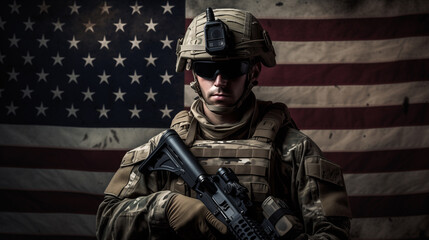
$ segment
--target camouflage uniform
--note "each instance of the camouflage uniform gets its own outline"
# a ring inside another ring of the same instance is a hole
[[[350,227],[350,210],[341,170],[339,166],[326,160],[317,146],[310,138],[294,128],[285,105],[279,104],[274,105],[258,101],[252,112],[251,120],[234,134],[224,139],[205,139],[201,130],[201,120],[193,121],[195,113],[186,111],[177,114],[172,126],[185,141],[192,126],[191,122],[196,124],[195,135],[189,143],[192,151],[206,171],[211,174],[220,166],[231,167],[237,174],[241,183],[249,189],[249,196],[257,206],[268,196],[272,195],[285,200],[303,223],[305,231],[296,239],[348,239]],[[140,164],[156,146],[162,134],[162,132],[145,144],[126,153],[117,172],[106,189],[104,201],[100,205],[97,215],[97,239],[179,239],[169,226],[165,211],[165,207],[172,196],[172,192],[177,192],[190,196],[194,195],[183,180],[168,172],[154,172],[147,176],[142,175],[137,169]],[[276,124],[276,117],[267,118],[267,111],[275,107],[282,116],[280,124]],[[269,131],[274,132],[274,139],[254,136],[269,136]],[[256,218],[261,218],[261,212],[255,211]],[[232,157],[236,154],[246,157]]]

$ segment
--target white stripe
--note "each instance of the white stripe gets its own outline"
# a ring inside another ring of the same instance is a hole
[[[276,60],[278,64],[320,64],[343,63],[374,63],[416,59],[424,59],[429,58],[429,51],[427,47],[429,44],[429,37],[411,37],[407,38],[402,38],[382,40],[352,41],[338,41],[294,42],[282,42],[274,41],[273,44],[276,51]]]
[[[365,151],[394,150],[400,149],[429,148],[429,126],[409,126],[407,127],[377,128],[371,129],[320,130],[303,130],[303,132],[313,139],[319,145],[323,151],[332,152]],[[0,125],[0,145],[14,146],[63,148],[94,149],[90,146],[86,146],[78,141],[82,138],[78,133],[85,130],[82,128],[69,128],[62,134],[58,134],[59,127],[46,126],[4,125]],[[140,138],[147,129],[129,129],[123,128],[117,130],[117,135],[127,137],[127,141],[121,141],[113,146],[104,148],[107,150],[112,149],[131,149],[148,141]],[[98,133],[103,136],[110,134],[110,129],[97,129]],[[41,136],[52,136],[56,135],[55,139],[40,137]],[[130,132],[134,132],[128,136],[125,135]],[[95,129],[89,128],[88,131],[92,131]],[[34,136],[37,136],[41,138],[34,139]]]
[[[415,171],[394,172],[384,173],[344,174],[344,178],[349,196],[369,196],[398,195],[424,193],[429,193],[429,170],[421,170]]]
[[[109,182],[113,175],[111,172],[92,172],[68,170],[48,169],[36,169],[14,168],[0,168],[0,189],[30,190],[51,191],[75,192],[102,195]],[[43,159],[39,159],[36,161],[43,161]]]
[[[91,150],[105,149],[129,150],[145,143],[152,137],[159,133],[165,129],[153,128],[87,128],[56,126],[16,125],[0,124],[0,145],[17,146],[26,146],[64,148],[93,149]]]
[[[304,133],[312,138],[323,151],[328,152],[352,152],[371,151],[394,150],[406,149],[425,148],[429,148],[429,126],[409,126],[407,127],[377,128],[373,129],[357,129],[335,130],[303,130]]]
[[[74,214],[58,213],[29,213],[7,212],[0,212],[0,233],[33,235],[49,235],[72,236],[95,236],[95,215]]]
[[[421,103],[425,103],[429,101],[429,81],[422,81],[420,82],[410,82],[391,84],[367,85],[350,85],[328,86],[289,86],[285,87],[275,86],[256,86],[253,91],[258,99],[263,100],[267,100],[275,102],[281,102],[287,104],[289,108],[320,108],[343,107],[366,107],[383,106],[402,105],[406,98],[409,104]],[[185,85],[184,106],[190,107],[196,95],[194,91],[189,85]]]
[[[357,18],[380,17],[397,16],[429,12],[429,5],[426,0],[415,1],[393,0],[378,0],[356,1],[346,1],[342,2],[336,1],[331,1],[309,0],[304,2],[297,0],[290,0],[286,1],[270,0],[259,1],[237,0],[233,1],[227,0],[209,1],[193,0],[186,0],[186,18],[191,18],[205,11],[206,7],[219,8],[237,8],[247,10],[251,12],[258,18],[281,18],[304,19],[348,18]]]
[[[423,236],[429,236],[429,215],[421,215],[419,216],[393,217],[377,218],[356,218],[352,219],[351,234],[352,238],[361,239],[415,239],[426,238]]]

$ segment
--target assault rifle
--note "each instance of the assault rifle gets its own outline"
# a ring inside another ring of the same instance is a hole
[[[243,240],[247,239],[252,240],[259,240],[276,239],[278,236],[272,223],[265,219],[263,223],[259,224],[248,216],[252,203],[247,194],[248,190],[240,184],[238,179],[234,172],[228,168],[219,168],[216,174],[211,176],[206,173],[175,131],[170,129],[161,137],[157,147],[141,165],[138,170],[145,174],[158,170],[164,170],[172,172],[181,177],[197,194],[197,199],[201,200],[213,215],[227,226],[229,231],[234,235],[236,239]],[[278,219],[284,215],[276,213]]]

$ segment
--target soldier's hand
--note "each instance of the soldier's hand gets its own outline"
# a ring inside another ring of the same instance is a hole
[[[176,232],[180,236],[186,239],[216,239],[216,236],[227,234],[227,227],[215,217],[210,212],[200,200],[192,198],[179,194],[175,194],[171,199],[166,208],[167,217],[170,225]]]

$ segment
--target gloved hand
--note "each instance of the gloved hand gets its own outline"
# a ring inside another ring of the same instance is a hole
[[[177,234],[185,239],[216,239],[216,236],[221,236],[227,234],[227,227],[215,217],[210,212],[200,200],[192,198],[179,194],[175,194],[170,200],[166,208],[166,213],[170,226],[175,230]]]

